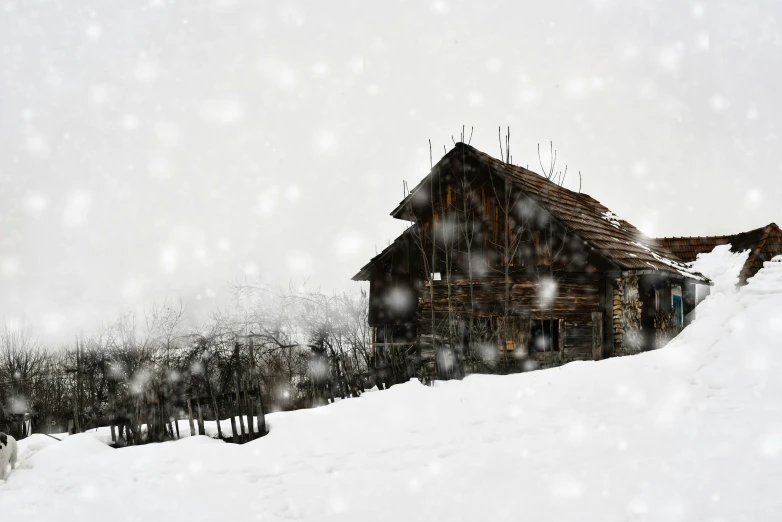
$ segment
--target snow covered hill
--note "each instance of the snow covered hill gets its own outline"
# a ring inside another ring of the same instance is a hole
[[[472,376],[460,382],[443,382],[429,388],[414,382],[317,409],[270,415],[271,434],[245,446],[226,445],[203,436],[174,442],[113,451],[87,433],[59,442],[38,435],[21,442],[24,462],[0,488],[1,520],[119,521],[130,520],[184,522],[227,520],[390,521],[438,520],[623,521],[776,521],[782,519],[782,294],[782,257],[770,262],[740,291],[726,285],[707,299],[695,322],[664,349],[631,357],[568,364],[564,367],[512,376]]]

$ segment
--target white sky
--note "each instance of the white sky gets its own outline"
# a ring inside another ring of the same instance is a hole
[[[498,156],[497,126],[511,126],[513,160],[537,170],[536,146],[553,140],[562,166],[569,165],[567,187],[576,188],[580,169],[585,191],[638,227],[655,235],[731,234],[782,220],[779,139],[782,36],[778,22],[782,9],[777,2],[586,1],[286,2],[198,1],[107,2],[97,1],[3,2],[0,6],[0,318],[32,323],[46,340],[67,339],[127,310],[170,296],[182,296],[196,320],[230,297],[229,284],[246,276],[284,284],[291,281],[330,290],[358,288],[349,278],[404,227],[387,215],[402,197],[402,179],[414,186],[429,170],[428,139],[433,141],[436,161],[464,125],[476,127],[472,145]]]

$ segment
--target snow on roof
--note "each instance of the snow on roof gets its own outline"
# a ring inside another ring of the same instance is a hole
[[[711,252],[715,246],[729,244],[733,252],[751,251],[739,276],[740,285],[744,283],[763,267],[763,262],[778,254],[782,254],[782,231],[774,222],[769,225],[738,234],[718,236],[702,236],[657,238],[656,242],[673,253],[680,259],[686,262],[696,261],[698,254]]]
[[[646,250],[659,262],[671,268],[676,272],[685,277],[694,279],[705,282],[709,282],[709,279],[684,263],[668,258],[664,257],[653,251],[648,247],[640,243],[636,242],[635,245]]]
[[[733,252],[731,244],[715,246],[711,252],[697,254],[697,259],[689,264],[692,269],[704,275],[713,281],[714,285],[713,292],[728,292],[735,291],[735,287],[739,282],[740,273],[750,253],[748,249],[741,252]]]
[[[602,212],[601,217],[607,221],[613,226],[618,229],[621,225],[619,219],[617,215],[611,211],[607,211],[603,213]]]

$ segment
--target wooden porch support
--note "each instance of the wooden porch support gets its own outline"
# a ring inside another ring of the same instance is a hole
[[[614,313],[613,306],[614,280],[607,278],[605,284],[603,291],[603,305],[602,309],[604,313],[603,322],[603,339],[602,358],[606,358],[614,356],[613,314]]]
[[[593,360],[602,360],[603,340],[603,312],[592,312],[591,316],[592,318],[592,354]]]
[[[684,326],[688,326],[691,321],[692,317],[690,314],[694,309],[696,305],[696,284],[690,281],[684,281],[682,284],[682,294],[683,306]]]

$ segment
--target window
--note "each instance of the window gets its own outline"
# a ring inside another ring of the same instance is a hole
[[[442,279],[441,274],[440,272],[434,272],[430,274],[431,278],[431,280],[435,281],[439,281]]]
[[[672,307],[676,322],[679,326],[683,326],[683,305],[681,287],[675,286],[671,288],[672,298]]]
[[[530,346],[529,353],[538,352],[558,351],[558,319],[552,321],[546,320],[531,320]]]

